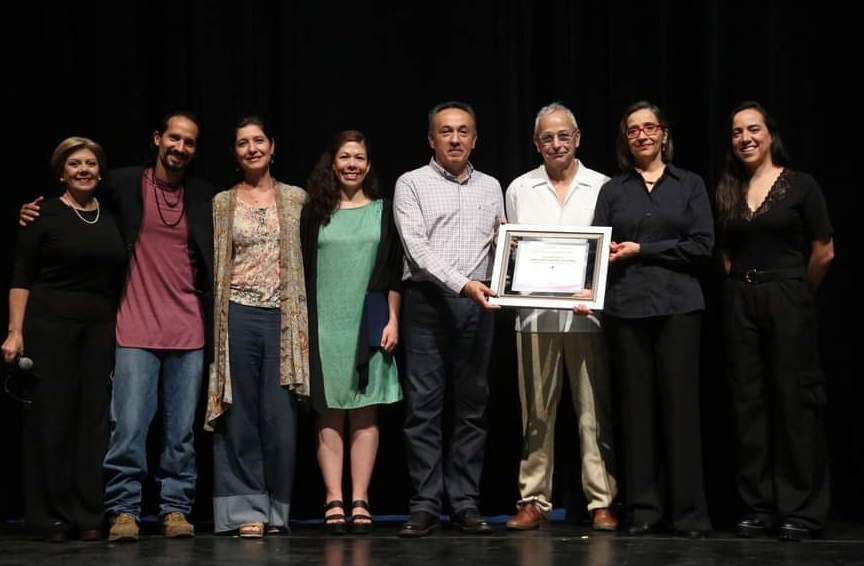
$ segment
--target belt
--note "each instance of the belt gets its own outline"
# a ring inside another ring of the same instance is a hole
[[[732,270],[729,274],[730,278],[749,284],[759,284],[771,281],[782,280],[806,279],[806,272],[801,268],[787,268],[785,269],[773,269],[769,270],[751,269],[742,271],[738,270]]]

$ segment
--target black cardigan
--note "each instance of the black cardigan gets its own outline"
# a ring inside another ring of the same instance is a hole
[[[301,215],[300,233],[304,267],[308,314],[310,380],[311,396],[314,408],[319,412],[327,409],[318,341],[317,296],[317,263],[318,241],[321,223],[319,217],[308,203],[303,209]],[[381,235],[372,272],[367,287],[367,292],[381,292],[386,294],[390,291],[401,292],[403,267],[403,256],[401,242],[394,223],[391,200],[384,199],[381,223]],[[356,365],[360,379],[360,389],[364,390],[368,382],[368,362],[373,349],[368,344],[366,337],[368,332],[365,315],[361,320],[358,338]]]
[[[212,185],[203,180],[188,176],[185,180],[184,202],[189,230],[190,249],[198,278],[195,283],[198,290],[208,293],[212,279],[213,246],[211,201],[216,192]],[[140,166],[117,169],[110,171],[99,195],[117,216],[120,230],[131,255],[138,237],[143,216],[142,179],[145,168]]]

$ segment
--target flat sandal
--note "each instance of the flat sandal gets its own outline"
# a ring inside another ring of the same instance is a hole
[[[251,523],[245,523],[241,525],[238,530],[238,533],[241,538],[258,539],[263,538],[265,531],[265,525],[261,522],[253,522]]]

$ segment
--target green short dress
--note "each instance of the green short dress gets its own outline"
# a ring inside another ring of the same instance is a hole
[[[360,207],[335,210],[328,225],[321,226],[318,241],[317,274],[317,303],[319,348],[327,407],[333,409],[353,409],[371,405],[398,402],[402,397],[395,360],[380,349],[375,351],[369,361],[369,381],[365,391],[359,391],[359,377],[355,364],[361,318],[367,288],[374,264],[381,235],[381,219],[383,204],[380,199]]]

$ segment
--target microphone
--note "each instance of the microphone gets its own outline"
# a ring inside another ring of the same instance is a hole
[[[35,377],[33,371],[35,364],[31,358],[18,354],[9,366],[3,381],[3,391],[12,399],[25,405],[31,405],[32,401],[27,393],[30,388],[32,388]]]
[[[34,362],[31,358],[24,356],[19,355],[14,359],[13,365],[19,370],[23,372],[29,372],[33,370],[34,366]]]

